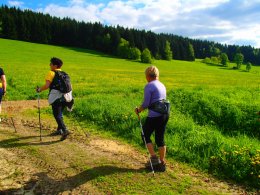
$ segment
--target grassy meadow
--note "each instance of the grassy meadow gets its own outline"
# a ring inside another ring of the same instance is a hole
[[[214,65],[209,65],[202,63],[198,60],[194,62],[178,61],[156,61],[152,62],[160,69],[160,79],[167,88],[167,94],[172,107],[170,120],[167,127],[166,140],[168,152],[166,157],[184,162],[223,178],[229,179],[255,186],[260,186],[260,123],[257,119],[256,112],[260,110],[260,67],[254,66],[250,72],[245,72],[245,66],[240,70]],[[134,108],[142,102],[143,96],[143,89],[146,83],[144,71],[148,65],[138,62],[115,58],[97,52],[75,48],[70,48],[29,43],[10,40],[0,39],[0,66],[4,69],[8,83],[7,100],[36,99],[35,86],[44,84],[44,79],[49,69],[49,59],[54,56],[61,58],[64,63],[62,69],[70,74],[73,86],[73,93],[76,100],[73,116],[84,121],[86,125],[90,123],[100,126],[103,130],[121,138],[134,145],[142,146],[140,135],[140,130],[136,115],[134,113]],[[41,98],[47,98],[48,91],[41,93]],[[145,119],[146,113],[142,113],[141,118]]]

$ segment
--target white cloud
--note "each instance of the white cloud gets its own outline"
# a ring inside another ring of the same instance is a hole
[[[96,5],[92,4],[84,6],[81,6],[77,4],[72,4],[72,5],[68,7],[55,5],[56,4],[51,4],[46,7],[42,9],[40,9],[36,10],[44,13],[48,13],[53,16],[61,17],[61,18],[65,17],[69,17],[75,19],[79,21],[91,22],[95,22],[98,21],[102,22],[102,19],[98,17],[99,13],[100,5]]]
[[[260,48],[260,34],[259,36],[260,28],[260,24],[256,24],[258,25],[250,25],[245,29],[236,29],[230,33],[232,38],[229,41],[229,42],[246,44],[246,42],[249,42],[254,43],[255,47]]]
[[[135,8],[128,4],[120,1],[115,1],[108,3],[108,5],[101,10],[100,11],[100,15],[99,15],[102,20],[106,21],[106,23],[110,24],[115,25],[119,24],[126,27],[134,27],[137,25],[139,14],[138,10],[135,9]]]
[[[182,0],[181,2],[181,6],[183,11],[181,12],[191,12],[195,10],[202,10],[212,8],[217,6],[223,3],[225,3],[229,1],[230,0],[210,0],[212,1],[206,0],[186,0],[188,1]]]
[[[218,42],[231,44],[236,43],[243,43],[243,38],[250,43],[254,43],[254,46],[260,47],[259,23],[257,19],[260,17],[260,0],[210,0],[212,1],[204,0],[130,0],[126,1],[120,0],[112,0],[107,3],[103,3],[95,4],[85,0],[69,0],[66,6],[60,6],[53,4],[48,5],[44,8],[37,10],[46,13],[60,17],[70,17],[80,21],[90,22],[94,22],[98,21],[110,25],[118,25],[126,27],[149,30],[160,33],[162,32],[175,34],[191,38],[206,39],[214,40]]]
[[[12,8],[12,6],[19,7],[20,7],[25,3],[21,1],[8,1],[8,6],[9,4]]]
[[[75,5],[83,5],[85,1],[83,0],[71,0],[70,3],[70,4]]]

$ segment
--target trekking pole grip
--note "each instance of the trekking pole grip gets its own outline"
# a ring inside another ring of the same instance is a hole
[[[135,110],[139,120],[140,120],[140,117],[137,105],[135,109]]]
[[[37,84],[36,91],[39,95],[40,91],[40,88]]]

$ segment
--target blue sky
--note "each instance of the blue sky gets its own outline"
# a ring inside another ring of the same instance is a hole
[[[48,13],[53,16],[73,18],[80,21],[91,22],[99,22],[110,25],[116,25],[143,30],[150,30],[157,33],[169,33],[186,37],[206,40],[210,40],[224,44],[250,45],[256,48],[260,48],[260,0],[130,0],[46,0],[42,1],[32,0],[0,0],[0,4],[18,7],[22,9],[30,9],[39,12]]]

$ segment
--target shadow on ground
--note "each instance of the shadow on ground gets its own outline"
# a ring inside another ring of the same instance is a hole
[[[40,140],[40,136],[25,136],[27,137],[22,137],[12,138],[0,141],[0,148],[11,148],[27,146],[47,145],[56,144],[54,143],[60,142],[60,140],[48,141],[44,141],[44,139],[43,138],[41,142]],[[48,137],[45,135],[41,137]]]
[[[138,169],[124,168],[108,165],[104,165],[106,166],[100,166],[92,168],[85,170],[78,174],[74,176],[61,180],[57,180],[52,178],[48,176],[46,172],[42,172],[38,173],[33,176],[34,179],[32,179],[24,184],[23,187],[15,189],[8,189],[4,191],[0,191],[0,195],[19,194],[28,194],[26,193],[35,194],[59,194],[66,191],[71,191],[79,186],[97,178],[118,173],[133,173],[144,172],[145,170],[144,168]],[[88,193],[85,190],[84,193]]]

